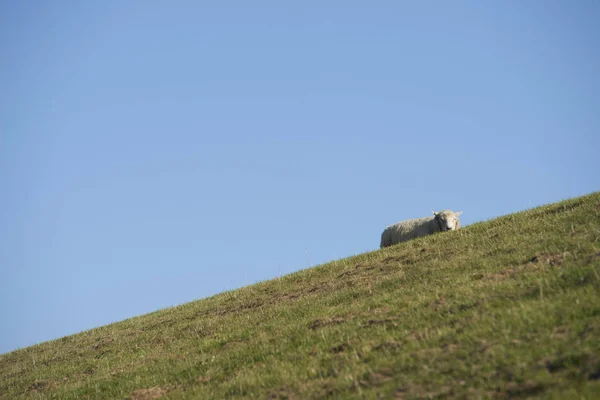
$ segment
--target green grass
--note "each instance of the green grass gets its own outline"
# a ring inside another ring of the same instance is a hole
[[[19,350],[0,356],[0,398],[118,399],[187,398],[216,399],[231,397],[268,398],[504,398],[535,397],[556,399],[600,397],[600,192],[475,224],[458,231],[438,234],[311,268],[284,277]]]

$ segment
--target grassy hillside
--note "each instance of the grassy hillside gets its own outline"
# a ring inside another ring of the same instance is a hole
[[[308,269],[291,275],[20,350],[0,356],[0,398],[122,399],[255,397],[300,399],[330,396],[338,398],[486,398],[491,397],[600,398],[600,192],[469,226],[459,231],[443,233]]]

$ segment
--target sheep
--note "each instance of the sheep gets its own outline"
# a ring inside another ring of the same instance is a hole
[[[443,231],[455,230],[460,228],[460,222],[458,217],[462,214],[462,211],[456,212],[449,210],[443,210],[439,212],[432,211],[434,216],[432,217],[426,217],[407,220],[388,226],[383,232],[381,236],[381,241],[380,248],[386,247],[415,238]]]

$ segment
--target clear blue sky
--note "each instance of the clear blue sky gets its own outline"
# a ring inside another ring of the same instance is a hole
[[[600,4],[596,1],[499,1],[407,2],[300,1],[206,2],[191,1],[1,2],[0,13],[0,353],[207,296],[331,260],[378,248],[383,227],[404,219],[429,215],[431,209],[465,210],[461,220],[466,224],[600,189]]]

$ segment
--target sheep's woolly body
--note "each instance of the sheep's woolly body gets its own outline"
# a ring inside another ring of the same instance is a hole
[[[450,210],[443,210],[434,216],[412,219],[403,221],[387,227],[383,232],[381,236],[381,248],[391,246],[395,244],[419,237],[428,235],[447,230],[454,230],[460,228],[460,222],[458,217],[462,212],[455,213]]]
[[[381,248],[389,246],[415,238],[435,233],[441,231],[434,217],[431,217],[426,217],[406,220],[387,227],[382,234],[381,239]]]

